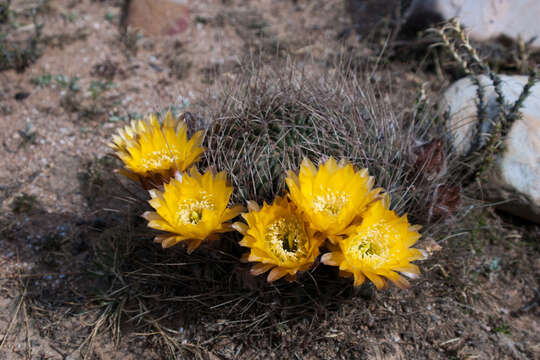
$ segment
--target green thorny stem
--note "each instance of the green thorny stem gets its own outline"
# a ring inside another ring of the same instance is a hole
[[[531,89],[537,81],[538,75],[534,69],[529,75],[528,80],[518,98],[507,112],[509,106],[505,103],[505,99],[500,87],[501,79],[495,75],[491,73],[490,77],[494,85],[497,96],[496,100],[498,105],[498,111],[493,120],[494,123],[489,133],[486,145],[480,149],[482,157],[478,166],[477,179],[484,181],[486,176],[487,170],[489,170],[497,157],[505,151],[504,140],[507,136],[514,122],[522,117],[520,110],[524,102],[531,93]]]
[[[537,80],[537,73],[534,69],[529,75],[528,82],[524,87],[519,97],[511,107],[507,104],[501,88],[502,82],[499,76],[491,71],[489,65],[482,60],[475,48],[471,45],[468,37],[463,28],[454,17],[440,28],[430,30],[439,36],[441,42],[434,45],[441,45],[447,49],[460,66],[463,72],[470,77],[477,88],[477,120],[470,149],[465,156],[466,160],[474,163],[472,176],[477,180],[485,180],[485,173],[490,169],[496,158],[504,152],[504,141],[514,122],[522,117],[520,111],[525,100],[530,94],[530,90]],[[485,100],[485,91],[478,77],[481,73],[487,75],[491,81],[496,94],[497,114],[490,120],[491,124],[486,133],[481,132],[487,118],[487,104]]]

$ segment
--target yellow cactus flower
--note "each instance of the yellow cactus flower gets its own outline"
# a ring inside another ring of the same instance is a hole
[[[155,187],[173,177],[176,171],[183,172],[200,159],[204,149],[201,145],[203,138],[203,131],[196,132],[188,141],[186,123],[180,119],[175,119],[170,112],[165,116],[162,127],[156,116],[152,114],[143,120],[135,121],[119,130],[108,145],[125,164],[125,168],[119,171],[124,175],[139,181],[147,188]]]
[[[421,236],[418,232],[420,226],[411,226],[408,222],[406,215],[399,218],[395,212],[387,209],[382,201],[376,201],[365,213],[361,224],[349,228],[343,238],[335,245],[330,246],[332,251],[323,255],[321,261],[326,264],[339,267],[341,275],[346,277],[354,275],[354,286],[359,286],[364,282],[366,277],[379,289],[386,287],[388,279],[400,288],[409,288],[409,283],[400,273],[411,278],[416,278],[420,272],[417,266],[409,262],[425,258],[420,250],[411,247]]]
[[[353,165],[344,161],[337,162],[332,157],[317,169],[309,159],[303,159],[298,177],[294,172],[289,171],[286,181],[290,194],[291,199],[303,213],[313,227],[327,236],[331,242],[335,243],[336,236],[341,234],[355,221],[359,220],[367,207],[376,197],[380,189],[372,190],[373,178],[369,177],[367,169],[355,171]]]
[[[232,231],[230,220],[240,214],[243,210],[242,206],[227,207],[233,188],[228,186],[225,172],[220,172],[214,176],[210,170],[202,176],[196,168],[192,168],[189,175],[185,174],[173,179],[168,183],[164,184],[164,191],[153,190],[149,191],[152,198],[149,202],[156,212],[147,211],[142,216],[149,221],[148,226],[155,229],[168,232],[156,237],[155,241],[161,243],[164,248],[170,247],[185,240],[188,244],[188,252],[190,253],[199,246],[204,239],[215,239],[218,233]]]
[[[244,255],[243,260],[258,263],[252,267],[251,273],[256,276],[271,270],[267,278],[269,283],[285,276],[291,281],[295,279],[297,272],[307,270],[313,263],[319,252],[319,247],[324,239],[315,235],[315,231],[307,226],[303,218],[298,214],[294,205],[286,198],[276,197],[272,205],[264,204],[261,210],[255,202],[248,202],[249,212],[242,215],[248,224],[237,222],[233,224],[234,228],[244,235],[240,245],[250,248],[250,252]]]

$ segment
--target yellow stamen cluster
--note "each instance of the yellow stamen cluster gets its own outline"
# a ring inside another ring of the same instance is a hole
[[[324,211],[327,215],[334,216],[338,215],[350,198],[350,194],[344,194],[340,192],[332,192],[322,195],[318,195],[312,205],[312,209],[316,212],[320,213]]]
[[[204,208],[205,209],[214,210],[215,208],[214,203],[208,200],[203,198],[203,200],[183,200],[181,204],[179,204],[177,214],[177,220],[184,224],[197,224],[202,218]]]
[[[271,252],[282,261],[289,261],[295,259],[297,259],[305,253],[306,249],[307,238],[300,222],[297,218],[280,218],[272,223],[268,228],[266,239],[271,248]]]

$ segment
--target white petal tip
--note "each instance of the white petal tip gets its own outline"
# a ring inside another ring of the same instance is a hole
[[[174,177],[177,181],[182,182],[182,180],[183,176],[181,172],[177,171],[176,171],[174,175]]]
[[[419,275],[414,273],[406,272],[401,272],[401,274],[402,274],[410,279],[418,279],[419,277]]]

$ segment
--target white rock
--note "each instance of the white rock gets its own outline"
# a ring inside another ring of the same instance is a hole
[[[521,108],[522,118],[514,122],[505,140],[506,149],[501,158],[497,160],[493,173],[489,178],[487,186],[489,198],[494,201],[516,199],[499,207],[514,214],[536,222],[540,224],[540,84],[535,84],[531,89],[531,93]],[[459,155],[465,154],[470,148],[473,135],[477,125],[477,88],[470,78],[464,78],[451,85],[445,93],[441,106],[443,111],[448,112],[449,116],[448,126],[453,136],[453,145]],[[526,76],[509,76],[501,75],[501,88],[507,103],[513,104],[519,96],[528,79]],[[492,119],[496,116],[498,108],[495,91],[491,81],[487,76],[480,76],[479,80],[484,90],[485,103],[487,104],[487,118]]]
[[[468,29],[470,38],[481,41],[496,38],[503,35],[516,39],[521,38],[526,41],[536,38],[533,42],[533,46],[540,47],[540,23],[538,19],[540,15],[540,0],[413,0],[409,12],[410,22],[422,22],[421,26],[426,26],[425,22],[437,22],[443,20],[448,20],[455,17]]]

